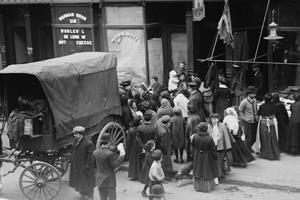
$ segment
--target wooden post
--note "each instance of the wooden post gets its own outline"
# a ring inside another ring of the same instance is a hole
[[[187,47],[187,69],[190,70],[194,70],[194,61],[193,44],[193,29],[192,12],[189,7],[188,10],[186,12],[186,23]]]
[[[29,8],[27,7],[24,14],[25,22],[26,35],[27,49],[27,53],[29,60],[29,62],[32,62],[33,60],[33,48],[32,41],[31,26],[31,22],[30,17]]]
[[[148,46],[147,34],[146,17],[146,3],[144,2],[142,3],[143,7],[143,23],[144,37],[144,41],[145,55],[145,59],[146,75],[146,79],[148,85],[150,82],[150,76],[149,63]]]
[[[5,45],[4,30],[3,20],[3,16],[0,9],[0,69],[1,69],[6,66],[6,49]]]

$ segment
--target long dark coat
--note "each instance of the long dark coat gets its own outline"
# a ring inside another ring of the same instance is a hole
[[[155,125],[154,125],[150,122],[145,122],[139,126],[137,130],[137,134],[136,138],[137,142],[139,148],[142,149],[147,142],[147,141],[156,139],[157,133],[157,129]]]
[[[173,173],[173,167],[171,159],[171,146],[172,138],[167,127],[166,126],[162,124],[161,120],[159,120],[158,123],[158,133],[156,141],[157,147],[159,149],[162,151],[162,168],[165,174],[170,174],[172,171]]]
[[[196,135],[193,140],[194,152],[194,166],[193,171],[194,177],[199,178],[212,179],[217,177],[218,175],[217,162],[217,152],[216,147],[212,138],[208,133],[202,132]]]
[[[128,177],[136,179],[137,178],[139,178],[140,173],[142,165],[141,160],[139,153],[141,150],[138,146],[136,140],[137,131],[137,127],[131,127],[128,131],[127,135],[128,141],[127,145],[128,145],[129,163]]]
[[[287,146],[289,152],[292,153],[300,153],[300,101],[298,101],[291,105],[291,114],[288,131]]]
[[[93,155],[94,145],[92,141],[86,137],[83,137],[79,144],[77,140],[75,140],[73,147],[73,149],[71,161],[71,166],[69,180],[69,185],[76,190],[82,193],[83,193],[95,187],[95,177],[93,161]]]
[[[219,114],[220,118],[220,121],[223,121],[224,115],[224,110],[227,108],[231,106],[231,92],[229,88],[217,88],[215,91],[214,100],[215,108],[215,112]]]
[[[179,149],[184,148],[185,144],[185,140],[184,136],[185,132],[184,127],[184,120],[182,116],[180,115],[176,115],[172,117],[170,121],[171,125],[170,127],[172,135],[173,143],[173,148],[175,149]]]
[[[140,174],[139,181],[144,184],[149,184],[149,173],[151,166],[153,162],[153,159],[151,155],[151,153],[153,152],[149,151],[147,152],[146,152],[144,161],[142,167]]]
[[[281,102],[277,102],[279,103],[275,103],[276,109],[275,116],[277,120],[278,124],[278,137],[279,147],[281,151],[286,151],[287,131],[286,133],[286,130],[289,123],[289,117],[286,109],[283,103]]]
[[[200,116],[201,121],[203,121],[204,122],[206,118],[206,114],[204,108],[204,102],[202,94],[198,91],[196,91],[196,92],[190,95],[188,105],[188,109],[190,113],[197,114]]]

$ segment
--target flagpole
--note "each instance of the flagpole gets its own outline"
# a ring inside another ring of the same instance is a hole
[[[216,38],[215,39],[213,48],[211,53],[210,60],[214,57],[213,56],[215,49],[218,39],[218,35],[219,35],[217,31]]]
[[[258,52],[259,48],[262,35],[264,26],[265,25],[266,17],[268,12],[270,1],[271,0],[268,0],[266,8],[264,17],[263,22],[261,28],[260,34],[258,42],[256,49],[254,59],[254,63],[256,60],[256,59]]]

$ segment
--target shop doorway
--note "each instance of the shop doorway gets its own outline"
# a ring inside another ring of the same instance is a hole
[[[15,58],[15,62],[16,64],[20,64],[29,62],[28,55],[27,56],[26,39],[26,31],[25,27],[14,27],[13,29],[13,33]]]

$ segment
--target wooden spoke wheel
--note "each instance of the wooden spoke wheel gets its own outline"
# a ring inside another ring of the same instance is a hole
[[[114,146],[116,146],[121,143],[123,143],[125,150],[126,140],[125,133],[122,127],[122,126],[115,122],[109,122],[109,123],[105,125],[103,129],[101,131],[97,140],[97,144],[96,147],[100,147],[100,140],[101,136],[105,133],[109,133],[110,135],[110,144]]]
[[[61,176],[64,176],[67,171],[70,161],[70,157],[67,153],[64,153],[56,155],[55,156],[53,163],[51,163],[59,172]]]
[[[20,176],[19,181],[19,185],[22,192],[29,200],[50,200],[55,198],[59,193],[61,189],[62,183],[60,173],[51,165],[47,163],[43,162],[37,162],[30,165],[24,169]]]

